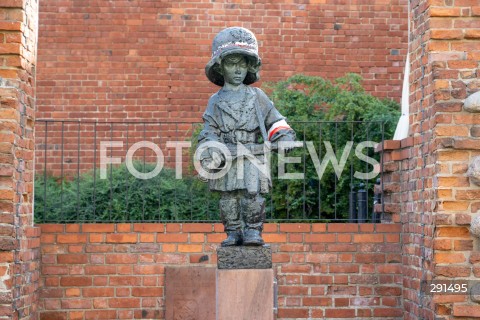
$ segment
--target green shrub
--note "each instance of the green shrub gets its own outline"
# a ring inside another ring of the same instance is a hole
[[[107,171],[107,179],[100,179],[99,171],[83,174],[77,179],[60,181],[55,177],[41,175],[35,179],[35,217],[37,222],[69,222],[96,221],[100,222],[115,221],[191,221],[218,220],[218,196],[209,192],[206,184],[193,177],[185,177],[181,179],[176,179],[174,170],[167,168],[163,168],[160,174],[153,178],[145,180],[139,179],[130,174],[125,165],[112,167]],[[149,172],[153,170],[155,165],[137,162],[133,164],[139,172]]]
[[[285,81],[267,85],[266,89],[278,110],[286,117],[297,134],[297,140],[313,142],[320,161],[326,153],[324,141],[330,141],[338,161],[348,141],[353,141],[355,147],[359,142],[366,141],[378,142],[392,137],[400,114],[398,105],[395,101],[377,98],[365,92],[361,84],[362,78],[355,74],[348,74],[333,83],[322,78],[302,75],[295,75]],[[350,189],[358,190],[363,182],[369,195],[368,204],[371,213],[375,179],[367,181],[350,177],[355,171],[368,172],[372,170],[372,166],[358,159],[352,150],[349,155],[342,175],[338,179],[332,165],[328,165],[323,176],[319,179],[312,160],[306,149],[298,148],[288,155],[302,157],[302,164],[287,164],[287,172],[305,172],[305,180],[286,180],[274,179],[268,209],[269,217],[276,219],[294,219],[298,220],[315,219],[344,219],[348,217]],[[367,155],[378,160],[380,155],[374,153],[373,148],[366,148],[363,152]],[[277,157],[272,158],[272,178],[277,176]]]

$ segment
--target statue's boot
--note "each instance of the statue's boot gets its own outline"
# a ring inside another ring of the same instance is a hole
[[[220,200],[220,209],[221,217],[227,237],[221,244],[222,247],[240,245],[242,244],[242,239],[241,224],[239,212],[239,207],[238,202],[236,198],[229,197],[225,197]]]
[[[260,231],[256,229],[246,229],[243,236],[243,244],[246,246],[261,246],[265,244],[264,240],[263,240],[261,235],[261,231]]]
[[[243,236],[243,244],[247,246],[260,246],[265,244],[264,240],[262,238],[263,223],[265,219],[265,199],[258,195],[252,197],[248,196],[242,199],[241,200],[241,207],[243,216],[245,223],[245,228]]]
[[[232,246],[241,245],[242,243],[242,232],[239,230],[235,231],[227,231],[227,239],[223,240],[221,244],[222,247]]]

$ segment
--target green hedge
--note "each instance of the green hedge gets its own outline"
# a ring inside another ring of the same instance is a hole
[[[109,168],[106,179],[100,179],[99,171],[86,173],[75,179],[59,181],[56,177],[39,175],[35,181],[35,217],[37,222],[80,222],[84,221],[95,222],[142,221],[188,221],[219,220],[217,207],[218,196],[209,192],[206,184],[193,177],[185,177],[181,179],[176,179],[174,170],[167,168],[163,168],[160,174],[153,178],[145,180],[139,179],[130,174],[124,165]],[[151,172],[154,168],[153,164],[137,162],[133,164],[139,172]]]

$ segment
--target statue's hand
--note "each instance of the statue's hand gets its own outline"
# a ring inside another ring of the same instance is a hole
[[[210,164],[208,164],[207,168],[213,170],[217,170],[222,169],[222,168],[225,164],[225,159],[223,155],[223,154],[216,152],[212,152],[212,158]]]
[[[225,165],[225,159],[223,155],[223,154],[216,152],[212,152],[211,156],[210,158],[206,158],[201,161],[202,167],[206,169],[211,172],[213,172],[217,170],[221,170]]]
[[[202,182],[206,183],[207,181],[208,183],[208,179],[202,175],[200,174],[199,173],[196,177]]]

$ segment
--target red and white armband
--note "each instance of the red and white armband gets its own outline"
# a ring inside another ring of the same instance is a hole
[[[292,131],[292,129],[285,120],[282,120],[275,122],[268,131],[267,135],[269,141],[272,141],[272,137],[277,133],[278,133],[283,130],[290,131]]]

